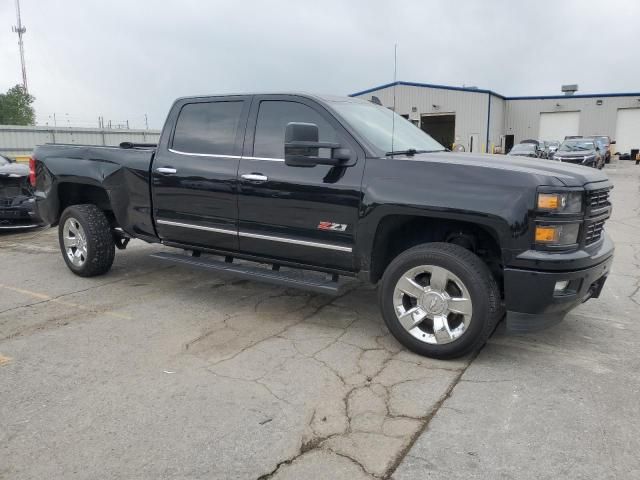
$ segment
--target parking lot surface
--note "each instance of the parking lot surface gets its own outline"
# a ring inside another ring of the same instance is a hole
[[[166,265],[148,256],[165,248],[134,241],[125,252],[118,252],[110,274],[86,280],[69,273],[59,253],[55,228],[0,236],[0,479],[65,478],[361,479],[390,476],[397,478],[637,478],[640,474],[636,452],[640,449],[639,375],[640,308],[640,170],[627,161],[607,168],[613,183],[614,218],[606,225],[617,246],[615,265],[600,299],[583,304],[561,324],[538,334],[516,337],[497,332],[478,357],[445,362],[423,358],[405,351],[388,333],[379,314],[375,289],[358,286],[335,298]]]

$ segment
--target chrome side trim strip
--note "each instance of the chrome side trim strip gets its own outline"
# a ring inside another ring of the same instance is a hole
[[[224,234],[237,235],[237,231],[211,227],[207,227],[198,225],[175,222],[166,220],[158,219],[155,223],[171,226],[173,226],[194,229],[207,231]]]
[[[280,242],[300,245],[327,249],[348,252],[352,252],[352,248],[343,246],[308,241],[292,239],[288,238],[280,237],[276,237],[267,235],[257,234],[245,232],[239,232],[239,236],[243,237],[259,239]]]
[[[173,153],[190,156],[206,157],[219,158],[240,159],[243,157],[239,156],[229,155],[211,154],[195,153],[185,152],[169,148],[168,150]]]
[[[282,162],[286,161],[284,159],[267,157],[259,157],[245,156],[241,159],[252,160],[272,161],[275,162]]]
[[[238,235],[242,237],[258,239],[306,246],[346,252],[352,252],[352,248],[344,246],[294,239],[244,232],[237,232],[233,230],[224,229],[212,227],[208,227],[197,225],[158,219],[155,223],[171,226],[201,230],[224,234],[234,235]]]

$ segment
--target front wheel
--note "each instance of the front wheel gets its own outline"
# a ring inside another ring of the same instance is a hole
[[[488,268],[481,259],[471,252],[457,245],[444,243],[430,243],[414,247],[397,256],[386,269],[379,290],[379,302],[386,325],[398,341],[413,352],[430,357],[444,359],[458,357],[480,348],[486,341],[502,315],[500,292],[497,284]]]
[[[110,270],[115,256],[115,246],[109,222],[105,215],[97,206],[89,204],[71,206],[65,209],[61,216],[59,226],[59,243],[64,260],[70,270],[77,275],[84,277],[89,277],[103,274]]]

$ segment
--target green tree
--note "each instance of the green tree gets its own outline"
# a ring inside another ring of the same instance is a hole
[[[35,98],[28,93],[22,85],[16,85],[8,90],[5,94],[0,94],[0,125],[35,125],[35,112],[32,106]]]

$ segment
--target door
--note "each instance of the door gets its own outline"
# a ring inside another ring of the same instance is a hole
[[[364,165],[364,154],[359,146],[335,119],[321,106],[310,100],[293,96],[261,96],[254,98],[245,140],[244,154],[239,167],[239,242],[241,251],[271,258],[291,260],[303,264],[346,270],[353,270],[353,249],[360,202],[361,182]],[[350,150],[356,159],[355,165],[348,167],[336,167],[321,165],[309,168],[287,166],[284,161],[284,142],[286,125],[291,122],[315,123],[319,128],[319,141],[339,143]]]
[[[508,134],[504,136],[504,146],[503,153],[509,153],[512,148],[513,148],[514,144],[514,135],[512,134]]]
[[[540,119],[538,139],[546,141],[563,141],[566,136],[574,136],[579,134],[579,128],[580,112],[546,112],[540,113]]]
[[[619,109],[617,114],[616,135],[614,139],[617,143],[612,146],[614,152],[629,153],[633,149],[640,149],[640,108],[631,108],[627,109]]]
[[[455,141],[455,114],[448,113],[444,114],[422,114],[420,121],[420,128],[445,147],[451,149]]]
[[[188,99],[175,105],[166,124],[175,126],[172,131],[163,133],[152,168],[152,195],[156,228],[161,240],[227,250],[238,250],[237,225],[237,171],[239,164],[245,127],[250,105],[250,97],[225,97],[214,99]]]

